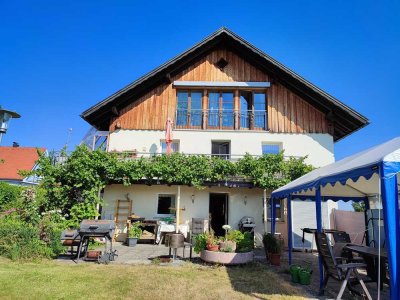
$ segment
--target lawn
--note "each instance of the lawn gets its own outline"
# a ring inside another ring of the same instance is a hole
[[[123,299],[127,298],[138,299],[242,299],[256,298],[261,299],[304,299],[303,291],[282,280],[279,275],[272,273],[265,265],[253,264],[242,267],[210,267],[193,264],[188,264],[180,266],[140,265],[101,265],[89,263],[82,263],[78,265],[60,262],[18,263],[0,259],[0,266],[0,298],[15,299],[45,299],[85,298],[94,299]]]

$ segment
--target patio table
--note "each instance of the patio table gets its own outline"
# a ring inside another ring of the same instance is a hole
[[[384,288],[383,287],[383,281],[387,282],[386,273],[386,268],[385,264],[387,259],[387,254],[386,249],[382,248],[380,250],[380,254],[378,248],[364,246],[362,245],[348,245],[343,248],[359,254],[364,258],[367,268],[367,274],[371,279],[372,282],[378,282],[378,263],[379,255],[381,259],[380,268],[381,279],[380,284],[380,289]]]
[[[176,230],[176,224],[172,224],[160,223],[157,234],[156,242],[158,245],[161,241],[161,235],[166,233],[175,232]],[[189,230],[189,225],[187,224],[180,224],[178,228],[180,233],[182,233],[186,240]]]

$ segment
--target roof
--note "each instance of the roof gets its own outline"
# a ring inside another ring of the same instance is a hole
[[[380,164],[385,162],[386,174],[396,174],[400,169],[400,136],[387,142],[368,149],[328,165],[315,170],[307,174],[272,192],[272,197],[285,197],[290,194],[301,192],[303,194],[309,194],[308,191],[313,190],[320,185],[325,190],[325,194],[334,192],[333,186],[338,183],[342,184],[341,191],[345,186],[348,190],[341,193],[350,196],[364,196],[372,193],[372,189],[376,187],[370,183],[366,183],[375,173],[379,172]],[[348,179],[352,179],[352,183],[348,183]]]
[[[188,50],[177,56],[123,88],[107,98],[86,110],[81,115],[81,117],[99,130],[108,130],[111,118],[118,114],[118,111],[137,99],[144,94],[162,83],[169,82],[170,78],[205,55],[213,49],[221,46],[226,47],[233,51],[263,71],[274,76],[283,84],[318,109],[325,113],[334,123],[334,141],[339,140],[359,129],[369,124],[368,119],[359,113],[311,83],[254,46],[231,31],[223,27]]]
[[[44,152],[47,150],[45,148],[25,147],[0,147],[0,160],[4,162],[0,162],[0,180],[23,180],[23,177],[18,174],[19,170],[31,171],[39,157],[38,152],[38,148],[40,152]]]

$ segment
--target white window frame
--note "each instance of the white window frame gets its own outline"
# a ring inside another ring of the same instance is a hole
[[[173,140],[172,143],[172,153],[179,153],[180,151],[180,140]],[[165,152],[166,154],[166,149],[164,153],[163,148],[163,144],[166,144],[166,140],[165,139],[161,139],[163,140],[160,140],[160,153],[164,154]],[[177,145],[177,151],[174,151],[174,144]]]
[[[283,149],[283,143],[281,142],[262,142],[261,147],[261,154],[264,155],[263,150],[263,146],[266,145],[270,145],[277,146],[279,147],[279,151],[280,153]],[[268,154],[270,153],[265,153]]]
[[[166,217],[175,217],[176,215],[176,213],[163,214],[159,214],[158,212],[160,196],[173,196],[174,198],[174,208],[176,208],[176,194],[170,193],[159,193],[157,194],[156,205],[156,216],[161,218]]]

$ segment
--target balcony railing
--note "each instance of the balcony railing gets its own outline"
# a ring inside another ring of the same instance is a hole
[[[155,153],[145,152],[128,151],[125,151],[121,152],[113,152],[116,153],[119,159],[124,160],[138,159],[142,157],[145,158],[149,158],[157,156],[165,155],[165,153],[153,152]],[[190,153],[181,153],[187,156],[197,156],[216,157],[220,157],[221,159],[233,161],[233,162],[237,161],[242,158],[246,155],[240,154],[212,154]],[[288,159],[291,157],[296,158],[301,158],[297,156],[286,156],[283,158]],[[263,156],[261,155],[249,155],[252,157],[257,158]]]
[[[176,109],[176,118],[175,127],[178,129],[214,129],[249,130],[267,130],[267,112],[262,110],[248,111],[238,111],[227,109],[220,110],[216,109],[205,110],[195,109]]]

